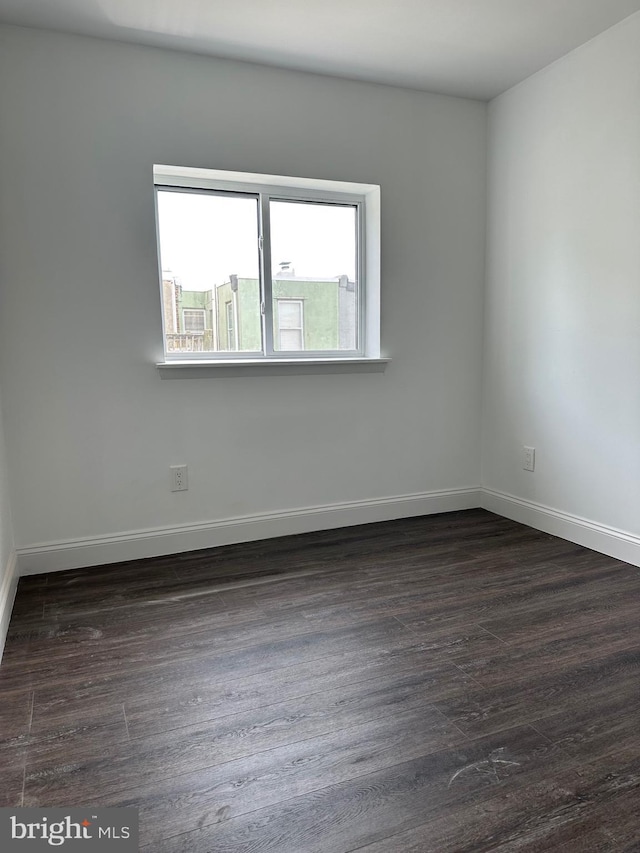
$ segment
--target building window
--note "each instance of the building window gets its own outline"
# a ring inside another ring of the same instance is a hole
[[[194,334],[203,334],[206,327],[206,322],[205,311],[201,309],[183,309],[183,328],[185,332]]]
[[[234,309],[232,301],[225,302],[226,329],[227,333],[227,349],[230,351],[236,351],[236,337],[235,328]]]
[[[203,334],[202,348],[195,357],[207,361],[229,358],[290,358],[379,357],[379,187],[368,185],[158,166],[154,168],[161,272],[165,360],[194,358],[194,348],[177,334],[175,317],[182,317],[184,333]]]
[[[302,300],[282,299],[277,299],[277,322],[278,326],[277,349],[281,351],[300,351],[304,349],[303,317],[303,304]]]

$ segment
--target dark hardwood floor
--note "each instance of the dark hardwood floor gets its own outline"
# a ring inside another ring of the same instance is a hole
[[[479,510],[343,529],[130,563],[21,579],[0,674],[0,806],[138,806],[142,849],[150,853],[461,853],[497,851],[582,853],[640,851],[640,569]]]

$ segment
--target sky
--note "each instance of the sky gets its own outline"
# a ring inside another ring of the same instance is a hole
[[[161,261],[163,270],[170,270],[186,290],[206,290],[229,279],[230,275],[259,278],[257,198],[160,190],[158,194],[158,208]],[[356,251],[355,207],[301,202],[271,201],[272,275],[276,274],[280,262],[289,261],[298,276],[329,278],[345,275],[355,281]]]

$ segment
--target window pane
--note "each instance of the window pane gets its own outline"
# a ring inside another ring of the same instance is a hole
[[[190,310],[184,309],[183,314],[184,330],[187,332],[204,333],[206,326],[204,310]]]
[[[158,223],[162,269],[162,294],[166,349],[167,353],[262,351],[262,327],[258,243],[258,199],[252,196],[158,190]]]
[[[302,342],[302,332],[298,329],[282,329],[280,332],[280,350],[285,351],[299,351],[303,349]]]
[[[303,302],[299,300],[292,300],[278,299],[275,304],[277,310],[273,321],[277,324],[278,332],[275,339],[275,348],[282,351],[291,350],[299,351],[304,349],[303,312]]]
[[[357,267],[357,207],[353,205],[279,200],[270,202],[272,275],[273,290],[274,349],[302,349],[312,351],[357,349],[358,306]],[[283,329],[301,328],[296,339],[300,346],[293,346],[293,336],[283,336]]]
[[[302,303],[295,301],[278,300],[279,321],[280,329],[290,329],[301,328],[302,324],[301,309],[302,311]]]

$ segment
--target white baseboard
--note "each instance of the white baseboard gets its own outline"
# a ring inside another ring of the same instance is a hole
[[[496,490],[468,487],[252,515],[207,522],[126,532],[118,534],[47,543],[18,549],[10,558],[8,569],[0,586],[0,653],[5,638],[19,574],[28,575],[140,559],[263,539],[401,518],[482,507],[505,517],[640,567],[640,538],[630,533]]]
[[[387,520],[474,508],[480,506],[480,487],[453,489],[281,511],[200,523],[126,532],[119,534],[34,545],[17,550],[21,576],[139,559],[262,539]]]
[[[483,508],[508,518],[634,565],[640,566],[640,538],[625,531],[605,525],[531,501],[525,500],[506,493],[484,488],[481,492],[480,504]]]
[[[17,556],[14,550],[10,555],[7,563],[4,568],[4,572],[0,586],[0,661],[1,661],[10,620],[18,582],[18,569]]]

